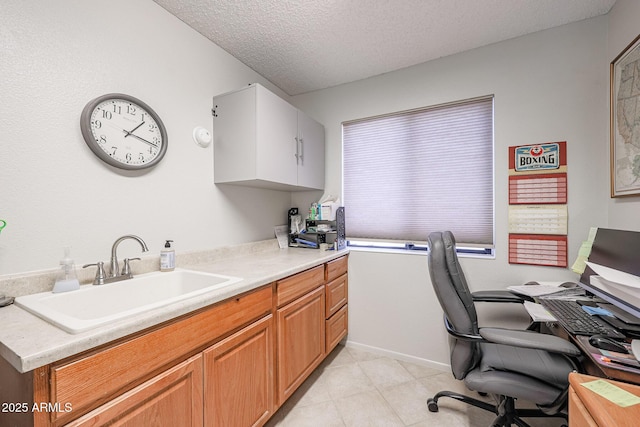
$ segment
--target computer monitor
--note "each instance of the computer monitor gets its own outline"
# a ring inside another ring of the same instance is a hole
[[[588,260],[593,263],[638,276],[640,276],[640,232],[598,228]],[[580,277],[580,286],[589,292],[612,304],[625,312],[640,318],[640,289],[622,286],[614,286],[591,276],[598,276],[588,265]]]

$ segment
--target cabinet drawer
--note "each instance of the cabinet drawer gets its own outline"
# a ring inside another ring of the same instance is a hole
[[[279,307],[305,294],[324,283],[324,265],[321,265],[294,275],[276,282],[277,296],[277,306]]]
[[[157,376],[80,418],[65,427],[84,427],[109,425],[130,426],[146,426],[157,425],[159,419],[164,425],[192,427],[201,427],[203,423],[202,411],[203,399],[202,370],[202,355],[198,355]]]
[[[348,283],[347,274],[343,274],[343,275],[327,284],[325,296],[326,296],[326,318],[330,317],[340,309],[343,305],[347,303],[348,295]]]
[[[598,426],[591,416],[589,412],[571,386],[569,389],[569,426],[572,427],[599,427]]]
[[[134,336],[75,360],[51,367],[50,401],[70,403],[75,414],[96,406],[135,386],[174,362],[208,344],[220,337],[270,312],[272,307],[272,286],[267,286],[255,291],[234,297],[211,307],[189,315],[141,335]],[[62,423],[63,419],[70,418],[72,414],[52,413],[52,419]]]
[[[326,280],[331,281],[343,274],[347,273],[348,265],[348,256],[344,256],[331,261],[326,264]]]
[[[339,311],[326,321],[326,331],[325,335],[326,339],[326,350],[327,355],[347,334],[348,330],[348,305],[344,305]]]

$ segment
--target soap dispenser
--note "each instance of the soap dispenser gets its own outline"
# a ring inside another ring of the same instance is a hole
[[[166,272],[169,271],[173,271],[175,268],[175,251],[171,246],[172,240],[166,240],[164,247],[161,251],[160,258],[160,271]]]
[[[52,292],[57,293],[76,290],[80,288],[79,282],[77,278],[74,261],[70,256],[70,247],[64,247],[64,258],[60,261],[61,269],[57,274],[54,286]]]

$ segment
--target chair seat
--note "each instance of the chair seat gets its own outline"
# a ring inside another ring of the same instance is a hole
[[[541,405],[551,404],[568,385],[568,373],[572,371],[573,367],[569,361],[560,355],[540,350],[521,348],[489,343],[480,343],[482,358],[477,367],[468,373],[464,381],[468,388],[481,392],[506,395],[535,402]]]

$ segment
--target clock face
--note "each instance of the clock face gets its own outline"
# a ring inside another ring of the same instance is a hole
[[[85,106],[81,116],[81,130],[86,143],[97,156],[107,163],[118,168],[131,170],[148,168],[158,163],[163,157],[167,148],[167,138],[166,131],[162,122],[156,113],[147,105],[138,99],[122,94],[109,94],[94,99]]]

